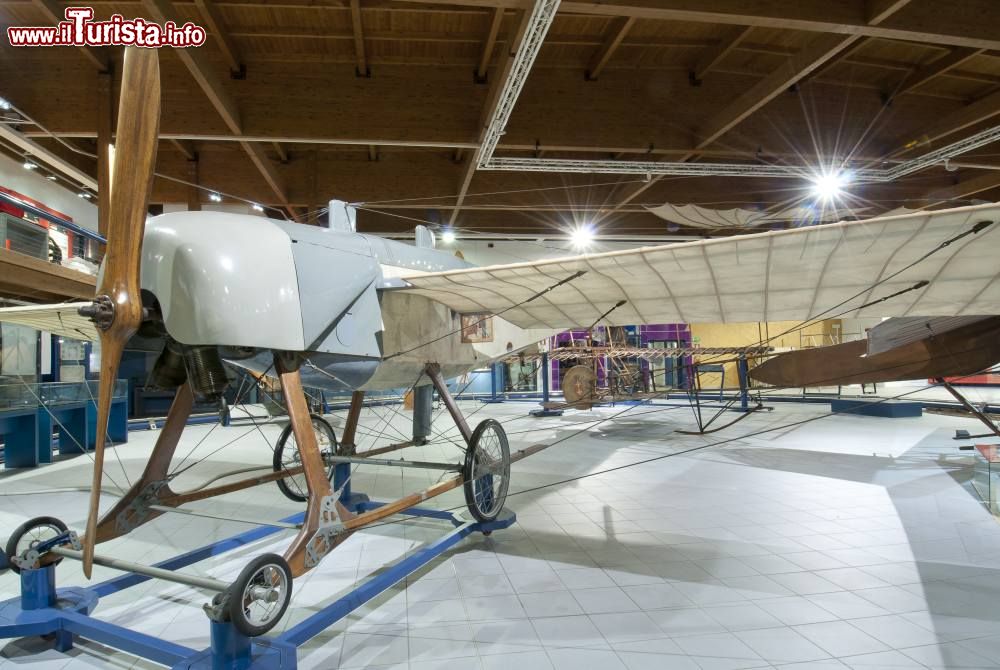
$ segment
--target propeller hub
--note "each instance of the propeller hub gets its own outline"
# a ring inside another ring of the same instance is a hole
[[[115,308],[114,303],[110,297],[106,295],[97,295],[91,305],[79,308],[78,312],[81,316],[91,319],[97,328],[101,330],[108,330],[114,322],[115,314]]]

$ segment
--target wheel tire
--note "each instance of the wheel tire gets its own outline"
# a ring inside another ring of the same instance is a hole
[[[44,538],[37,538],[26,546],[18,547],[24,536],[38,529],[47,527],[52,530],[56,531],[53,536],[66,532],[68,528],[61,520],[50,516],[43,516],[34,518],[18,526],[8,539],[5,549],[10,569],[17,574],[21,572],[20,568],[11,560],[20,553],[41,541]],[[54,566],[63,560],[61,558],[50,563]]]
[[[468,508],[473,517],[480,522],[494,521],[503,509],[509,484],[510,464],[509,444],[505,432],[500,423],[492,419],[486,419],[477,426],[471,437],[466,453],[462,472],[464,481],[463,487]],[[499,474],[501,479],[498,483],[495,479]],[[481,472],[485,468],[487,473]]]
[[[229,620],[237,630],[249,637],[253,637],[265,634],[278,623],[284,614],[290,602],[292,590],[292,576],[290,568],[284,558],[276,554],[268,553],[257,557],[247,565],[229,588],[228,609]],[[272,580],[271,588],[277,587],[276,600],[270,605],[277,605],[264,612],[258,612],[255,607],[261,603],[262,599],[254,597],[253,589],[268,589],[267,580]],[[274,579],[278,580],[277,584],[272,583]]]
[[[300,464],[298,446],[295,441],[289,443],[294,434],[290,422],[284,429],[277,440],[273,456],[272,466],[274,471],[278,472]],[[323,417],[311,413],[310,418],[315,431],[323,433],[324,439],[319,440],[321,454],[336,454],[340,449],[332,426]],[[296,502],[307,502],[308,492],[304,474],[278,479],[276,483],[283,494],[289,499]],[[329,465],[328,478],[333,476],[334,465]]]

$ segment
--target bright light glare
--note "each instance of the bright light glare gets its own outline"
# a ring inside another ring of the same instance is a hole
[[[831,200],[839,196],[843,193],[844,187],[851,181],[848,174],[841,172],[830,172],[815,176],[812,180],[813,185],[812,189],[812,193],[817,199],[824,200]]]
[[[210,193],[209,198],[212,202],[221,202],[222,200],[222,196],[217,193]]]
[[[23,164],[24,169],[31,170],[35,170],[38,166],[38,165],[30,161],[26,160]]]
[[[570,239],[574,247],[578,249],[582,249],[590,246],[594,238],[594,233],[592,228],[586,225],[582,225],[573,229],[570,235]]]
[[[252,210],[258,212],[262,212],[265,210],[264,209],[260,204],[254,203],[252,205]]]
[[[444,230],[441,235],[442,242],[445,244],[451,244],[455,242],[457,238],[455,233],[451,230]]]

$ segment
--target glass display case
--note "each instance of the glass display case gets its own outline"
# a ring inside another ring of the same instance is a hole
[[[40,406],[47,406],[51,407],[97,400],[99,381],[77,382],[23,382],[10,379],[0,378],[0,411],[36,408]],[[113,396],[116,399],[126,398],[128,391],[127,380],[121,379],[116,381]]]
[[[38,383],[23,383],[11,378],[0,378],[0,412],[7,410],[19,410],[35,408],[39,407]]]
[[[972,482],[975,489],[991,512],[995,515],[1000,515],[1000,508],[997,503],[1000,499],[1000,448],[996,445],[976,445],[977,455]]]

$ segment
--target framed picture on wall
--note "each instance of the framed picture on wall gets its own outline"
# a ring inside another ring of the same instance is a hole
[[[480,343],[493,341],[493,331],[492,316],[485,314],[463,314],[461,317],[462,337],[461,339],[462,343]]]

